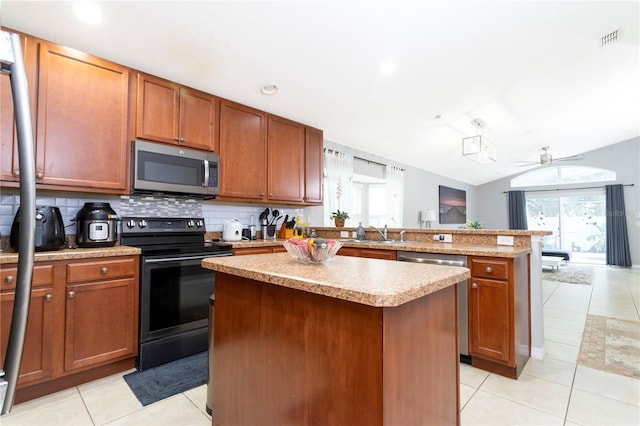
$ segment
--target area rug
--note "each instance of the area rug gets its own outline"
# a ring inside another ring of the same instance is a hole
[[[166,364],[141,371],[137,371],[123,376],[125,380],[137,398],[143,406],[148,405],[168,397],[188,390],[206,383],[208,378],[207,351],[171,362]]]
[[[640,379],[640,321],[630,321],[588,314],[586,322],[581,346],[578,359],[578,364],[588,367],[634,378]]]
[[[547,268],[543,268],[542,273],[542,279],[545,280],[567,283],[591,285],[592,284],[593,276],[593,268],[588,266],[583,266],[563,265],[556,269],[552,270]]]

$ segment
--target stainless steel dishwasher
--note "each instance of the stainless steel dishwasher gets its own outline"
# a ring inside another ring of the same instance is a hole
[[[458,305],[459,341],[460,361],[469,364],[471,360],[468,348],[468,295],[467,280],[457,283]],[[426,253],[402,251],[397,251],[397,261],[413,262],[434,265],[467,267],[467,256],[435,253]]]

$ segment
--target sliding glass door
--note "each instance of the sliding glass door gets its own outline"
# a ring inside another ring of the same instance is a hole
[[[528,229],[533,230],[551,230],[554,234],[544,239],[544,248],[565,250],[571,252],[571,260],[574,262],[604,264],[606,260],[605,245],[605,225],[606,218],[604,189],[594,189],[574,191],[562,191],[558,193],[540,192],[531,191],[526,193],[527,203]]]

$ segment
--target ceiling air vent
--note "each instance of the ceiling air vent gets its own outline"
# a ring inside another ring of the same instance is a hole
[[[616,30],[602,37],[601,42],[603,47],[615,43],[618,39],[618,30]]]

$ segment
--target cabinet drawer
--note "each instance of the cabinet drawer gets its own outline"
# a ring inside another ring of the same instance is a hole
[[[32,287],[53,286],[54,269],[53,265],[35,265],[33,272]],[[17,267],[13,265],[7,269],[3,267],[0,271],[0,290],[15,290],[17,274]]]
[[[508,280],[509,276],[509,261],[500,259],[471,259],[471,263],[470,268],[472,277],[480,277],[504,280]]]
[[[87,281],[116,279],[115,278],[131,277],[135,275],[135,269],[136,263],[135,258],[124,258],[126,259],[108,260],[103,260],[91,262],[72,263],[67,264],[67,283],[75,283]]]

